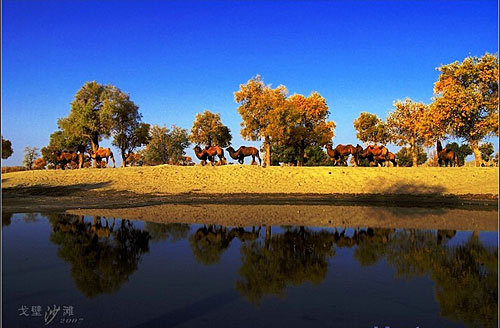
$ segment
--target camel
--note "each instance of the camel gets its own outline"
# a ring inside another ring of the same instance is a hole
[[[105,159],[106,161],[106,167],[108,163],[108,158],[112,158],[113,166],[115,169],[116,165],[112,151],[108,148],[103,148],[99,147],[95,152],[90,151],[91,158],[95,160],[95,166],[97,166],[97,163],[101,163],[101,159]]]
[[[441,142],[438,139],[436,147],[438,159],[438,163],[440,167],[444,162],[445,167],[449,165],[452,166],[458,166],[458,157],[456,153],[453,150],[445,148],[443,150]]]
[[[255,160],[256,156],[258,158],[260,167],[262,164],[261,159],[259,155],[259,151],[256,147],[251,147],[241,146],[241,148],[240,146],[236,152],[232,147],[230,147],[226,148],[231,158],[238,160],[239,165],[244,163],[244,158],[248,156],[252,156],[252,160],[251,165],[257,164]]]
[[[207,147],[201,151],[201,147],[197,145],[194,149],[195,154],[201,161],[202,159],[202,165],[205,165],[206,161],[207,158],[211,163],[213,166],[215,163],[215,159],[217,155],[219,158],[219,165],[221,165],[225,164],[226,160],[224,156],[224,151],[221,147],[217,146],[213,146]]]
[[[202,148],[198,145],[196,145],[193,150],[197,158],[201,161],[201,165],[203,166],[206,165],[207,158],[210,162],[214,162],[213,161],[212,157],[208,155],[206,151],[201,149]]]
[[[349,155],[353,155],[356,165],[359,165],[359,154],[362,150],[362,148],[359,144],[355,147],[351,145],[343,145],[341,144],[337,145],[335,149],[332,149],[332,144],[327,144],[326,149],[327,149],[327,153],[330,159],[334,161],[334,165],[342,164],[347,165],[347,159]]]

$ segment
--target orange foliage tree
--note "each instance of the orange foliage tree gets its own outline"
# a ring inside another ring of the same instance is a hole
[[[426,127],[424,124],[427,107],[424,103],[414,102],[408,98],[403,101],[398,100],[394,103],[395,111],[390,112],[386,120],[390,141],[400,146],[408,145],[412,160],[413,166],[418,166],[418,146],[424,145],[426,134]]]
[[[366,144],[375,144],[379,143],[386,144],[389,140],[387,129],[385,124],[377,115],[365,112],[361,112],[359,117],[353,121],[353,125],[357,132],[356,137],[361,141]]]
[[[498,55],[486,54],[482,57],[466,57],[463,62],[456,62],[439,67],[440,75],[434,86],[435,99],[430,108],[428,122],[436,131],[443,131],[455,137],[466,139],[474,153],[476,166],[481,166],[481,154],[479,148],[479,142],[487,136],[498,135],[498,114],[499,96],[498,92],[499,66]]]
[[[332,140],[334,135],[335,123],[332,121],[326,121],[329,115],[329,109],[324,98],[318,92],[312,92],[310,96],[306,97],[299,94],[295,94],[288,98],[285,106],[281,107],[277,112],[276,118],[278,122],[279,129],[274,131],[278,133],[279,143],[296,148],[298,157],[297,160],[297,165],[302,166],[304,161],[306,148],[312,146],[323,146]]]
[[[251,79],[245,84],[241,84],[239,90],[234,93],[236,103],[240,104],[237,110],[242,118],[240,135],[246,140],[250,140],[254,141],[263,139],[265,154],[266,152],[266,167],[271,165],[271,158],[270,154],[271,148],[271,142],[278,140],[283,127],[280,123],[280,118],[288,118],[280,115],[285,105],[288,92],[285,86],[280,85],[274,89],[269,85],[266,86],[260,76],[258,75]]]

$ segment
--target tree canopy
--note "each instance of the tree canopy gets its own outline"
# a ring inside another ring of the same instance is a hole
[[[379,144],[377,143],[385,144],[389,141],[389,137],[386,125],[377,115],[365,112],[361,112],[358,118],[355,119],[353,123],[354,127],[357,132],[356,137],[361,141],[366,144]]]
[[[243,139],[252,141],[263,140],[266,157],[266,166],[271,165],[270,150],[271,143],[281,127],[279,120],[280,116],[275,113],[284,107],[288,91],[285,86],[281,85],[274,89],[269,85],[266,86],[260,76],[257,76],[240,85],[240,89],[234,93],[236,103],[240,104],[237,110],[242,118],[240,133]]]
[[[409,151],[412,156],[413,167],[418,165],[418,146],[423,145],[426,140],[423,125],[422,127],[423,118],[427,109],[427,105],[417,102],[413,102],[411,99],[407,98],[403,101],[398,100],[394,104],[395,109],[391,112],[389,114],[386,120],[386,123],[391,141],[400,146],[406,145],[409,146]]]
[[[119,117],[134,117],[137,107],[130,101],[129,96],[113,85],[102,85],[94,81],[90,82],[86,82],[77,92],[71,105],[71,110],[68,116],[59,120],[57,125],[69,136],[81,136],[89,140],[92,151],[95,152],[99,146],[99,142],[104,138],[110,137],[114,129],[118,133],[123,133],[123,129],[116,125],[120,121]],[[130,122],[125,119],[120,122]]]
[[[189,138],[191,142],[204,145],[208,147],[213,146],[228,147],[231,143],[232,136],[228,127],[222,124],[220,116],[220,113],[213,113],[206,109],[202,114],[198,113],[195,118]]]
[[[149,142],[141,152],[145,164],[152,165],[167,164],[171,160],[176,162],[181,160],[183,155],[185,155],[184,149],[188,147],[190,143],[189,143],[187,130],[173,125],[170,130],[164,126],[153,125],[150,130]]]
[[[481,154],[479,148],[479,142],[487,136],[498,135],[498,109],[499,103],[498,84],[499,76],[498,69],[499,65],[498,56],[486,53],[483,57],[466,57],[462,63],[457,61],[437,68],[440,73],[438,80],[434,86],[435,99],[430,108],[432,126],[443,131],[455,137],[465,139],[471,147],[475,156],[476,166],[481,165]]]
[[[413,156],[408,147],[403,147],[395,154],[397,161],[398,165],[402,167],[409,167],[413,166]],[[416,147],[417,153],[417,164],[419,165],[424,164],[427,160],[427,155],[423,147],[424,146],[419,145]]]
[[[38,152],[38,148],[36,147],[31,147],[27,146],[26,148],[25,146],[24,152],[23,165],[29,170],[33,169],[33,166],[36,159],[40,156]]]
[[[307,148],[313,146],[323,146],[331,141],[334,135],[335,123],[332,121],[326,121],[329,115],[329,109],[324,98],[318,92],[314,92],[308,97],[304,97],[303,95],[295,94],[290,97],[286,100],[285,106],[278,109],[275,116],[279,121],[280,128],[275,130],[275,138],[279,144],[290,146],[296,149],[297,157],[297,165],[302,166],[305,158]]]
[[[4,139],[2,135],[2,159],[6,159],[8,158],[13,154],[12,145],[9,139]]]

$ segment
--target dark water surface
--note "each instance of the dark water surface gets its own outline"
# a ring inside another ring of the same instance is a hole
[[[66,215],[15,214],[3,218],[3,307],[2,320],[5,327],[321,327],[496,327],[498,315],[498,232],[365,228],[324,228],[285,226],[239,228],[218,226],[158,223]]]

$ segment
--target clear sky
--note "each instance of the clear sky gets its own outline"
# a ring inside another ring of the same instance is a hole
[[[498,53],[498,2],[485,0],[463,1],[116,1],[44,1],[2,0],[2,135],[13,143],[14,154],[2,165],[21,165],[24,146],[35,146],[40,148],[48,144],[50,134],[57,129],[57,119],[68,115],[74,94],[87,81],[95,80],[103,84],[113,84],[128,94],[138,106],[145,122],[169,126],[173,124],[190,129],[196,113],[206,109],[221,113],[222,122],[232,130],[234,146],[251,143],[242,140],[239,134],[241,119],[232,93],[256,74],[260,74],[267,84],[286,86],[290,92],[307,95],[316,90],[326,99],[331,111],[330,119],[337,123],[335,143],[357,143],[352,121],[364,110],[385,118],[394,100],[408,98],[430,104],[438,66],[487,52]]]

